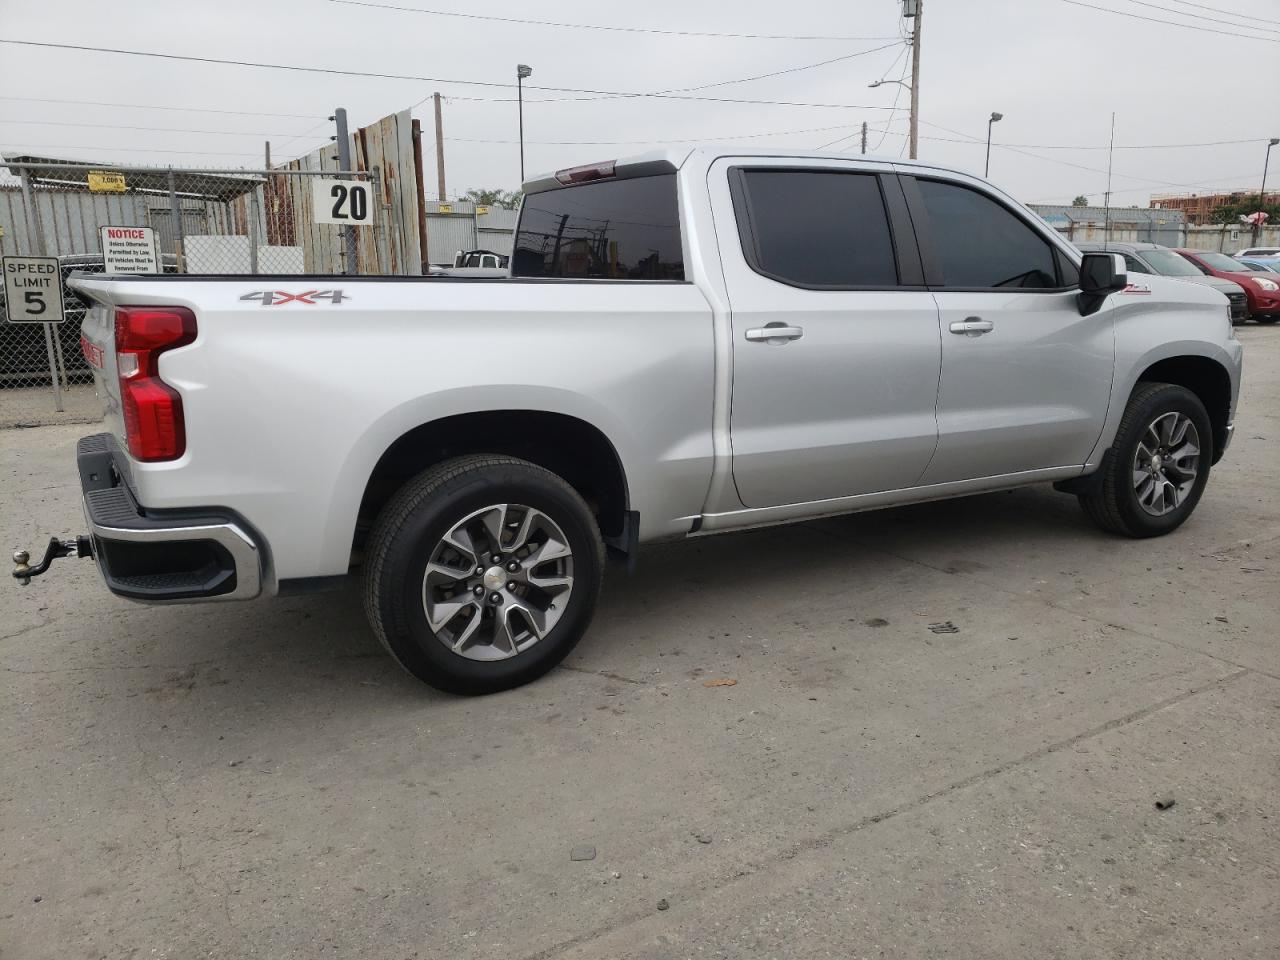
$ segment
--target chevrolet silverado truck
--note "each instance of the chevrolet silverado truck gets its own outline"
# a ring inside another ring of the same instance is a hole
[[[369,623],[393,657],[416,678],[448,691],[486,693],[530,681],[560,662],[589,627],[609,553],[632,563],[639,545],[1046,482],[1075,497],[1104,531],[1136,538],[1171,533],[1190,516],[1231,439],[1243,357],[1221,292],[1156,275],[1127,278],[1122,256],[1080,252],[1004,192],[979,178],[937,166],[831,155],[694,148],[571,168],[526,183],[508,276],[499,279],[324,276],[80,276],[70,284],[90,302],[81,343],[105,403],[105,432],[82,439],[77,452],[88,534],[52,542],[40,561],[21,554],[14,576],[28,581],[62,554],[92,555],[113,594],[159,604],[310,592],[360,576]]]

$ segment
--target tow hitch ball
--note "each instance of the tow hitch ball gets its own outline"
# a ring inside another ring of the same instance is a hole
[[[13,559],[15,565],[12,575],[22,585],[29,585],[31,578],[46,573],[54,559],[72,556],[83,558],[92,556],[92,542],[90,537],[82,535],[72,539],[62,540],[51,537],[43,558],[33,566],[29,564],[30,554],[24,550],[14,551]]]

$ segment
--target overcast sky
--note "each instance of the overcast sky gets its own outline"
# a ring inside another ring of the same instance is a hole
[[[327,141],[331,108],[345,105],[355,126],[412,105],[423,122],[428,197],[434,197],[435,167],[430,94],[443,93],[448,189],[453,196],[470,187],[516,187],[519,180],[514,72],[519,61],[534,67],[525,91],[526,168],[534,172],[642,151],[666,141],[733,139],[743,145],[812,149],[846,136],[828,149],[858,151],[860,123],[870,124],[870,153],[905,157],[907,91],[893,84],[867,89],[877,78],[908,79],[899,0],[662,0],[623,5],[569,0],[537,4],[507,0],[369,0],[369,5],[321,0],[0,0],[0,38],[435,78],[441,82],[342,76],[0,44],[0,148],[74,159],[210,166],[260,166],[265,138],[277,160],[305,153]],[[1102,203],[1111,113],[1116,112],[1116,147],[1249,141],[1217,145],[1115,150],[1112,202],[1146,204],[1150,193],[1259,184],[1267,136],[1280,136],[1280,0],[1080,0],[1138,16],[1199,26],[1188,30],[1053,0],[924,0],[920,158],[982,173],[987,117],[998,110],[990,177],[1024,201],[1068,202],[1080,192]],[[544,87],[642,93],[710,85],[681,96],[842,106],[788,105],[645,97],[589,99]],[[512,23],[439,15],[440,11],[642,30],[605,30]],[[724,83],[834,59],[846,59],[782,75]],[[644,31],[770,35],[774,38],[676,35]],[[1271,169],[1280,184],[1280,150]]]

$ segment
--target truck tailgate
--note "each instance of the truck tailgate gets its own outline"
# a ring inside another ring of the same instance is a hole
[[[95,390],[103,405],[106,427],[118,439],[123,439],[124,429],[120,400],[120,388],[114,339],[114,307],[96,301],[85,315],[81,329],[81,349],[93,373]]]

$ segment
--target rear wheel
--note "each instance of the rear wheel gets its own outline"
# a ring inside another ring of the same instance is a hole
[[[526,683],[556,666],[580,639],[590,621],[602,581],[603,545],[590,510],[576,491],[555,474],[533,464],[506,456],[482,455],[447,460],[410,481],[383,510],[371,536],[366,575],[365,608],[373,629],[396,660],[416,678],[445,691],[469,694],[493,692]]]
[[[1206,410],[1197,396],[1185,388],[1174,384],[1141,383],[1131,397],[1097,483],[1078,497],[1087,515],[1104,530],[1138,538],[1157,536],[1173,531],[1189,517],[1197,505],[1207,482],[1212,454],[1212,429]]]

